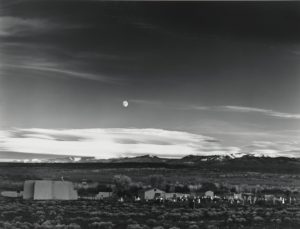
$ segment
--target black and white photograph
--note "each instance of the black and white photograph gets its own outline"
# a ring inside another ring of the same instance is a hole
[[[300,229],[300,1],[112,1],[90,0],[0,0],[0,229],[241,229]]]

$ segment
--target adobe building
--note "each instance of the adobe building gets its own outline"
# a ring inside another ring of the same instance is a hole
[[[1,196],[6,197],[15,198],[22,197],[23,193],[21,190],[21,192],[17,191],[2,191],[1,194]]]
[[[146,200],[150,200],[160,198],[165,198],[165,191],[159,190],[161,189],[153,188],[151,189],[150,189],[144,192],[144,199]]]
[[[206,198],[210,198],[213,199],[214,197],[214,192],[212,191],[206,191],[204,195]]]
[[[113,193],[111,192],[99,192],[96,196],[95,198],[97,199],[101,199],[108,198],[112,197]]]
[[[40,180],[29,180],[24,183],[23,199],[45,200],[76,200],[78,199],[78,195],[76,190],[74,190],[74,186],[73,186],[72,182],[66,181],[60,181]]]

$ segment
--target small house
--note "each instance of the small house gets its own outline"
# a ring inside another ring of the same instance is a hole
[[[1,196],[5,197],[9,197],[14,198],[22,197],[23,194],[22,190],[21,192],[15,191],[2,191],[1,194]]]
[[[189,195],[191,194],[177,193],[165,193],[165,199],[175,199],[179,198],[181,199],[185,199],[191,196]]]
[[[161,197],[164,198],[165,198],[165,191],[155,188],[151,188],[153,189],[150,189],[146,191],[145,190],[144,196],[145,200],[149,200],[161,198]]]
[[[240,193],[234,193],[234,199],[237,200],[243,200],[242,194]]]
[[[112,197],[112,192],[100,192],[96,195],[96,199],[101,199],[108,198]]]
[[[206,191],[204,195],[206,198],[210,198],[213,199],[214,197],[214,192],[212,191]]]

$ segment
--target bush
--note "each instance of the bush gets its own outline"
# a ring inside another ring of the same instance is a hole
[[[192,225],[191,225],[187,228],[190,229],[199,229],[199,226],[194,224]]]
[[[90,223],[90,227],[93,229],[112,229],[113,227],[113,223],[111,222],[95,222],[91,224]]]
[[[256,216],[252,219],[256,222],[262,222],[265,220],[263,218],[259,216]]]
[[[67,229],[81,229],[80,225],[79,225],[75,223],[71,223],[71,224],[67,226]]]
[[[154,226],[158,223],[157,222],[155,219],[148,219],[146,222],[146,224],[153,227]]]
[[[138,224],[129,224],[127,227],[127,229],[143,229],[143,227]]]

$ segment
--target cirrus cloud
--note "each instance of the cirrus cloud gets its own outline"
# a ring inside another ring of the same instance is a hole
[[[24,18],[12,16],[1,16],[0,19],[0,36],[4,36],[27,35],[31,34],[33,32],[41,32],[50,30],[50,29],[58,26],[48,21],[41,19]]]
[[[276,111],[268,109],[255,108],[251,107],[235,106],[224,106],[220,108],[226,110],[224,111],[242,112],[254,112],[263,114],[269,116],[277,117],[281,118],[294,119],[300,119],[300,114],[296,114],[281,112]]]

